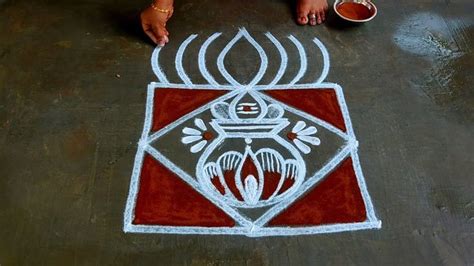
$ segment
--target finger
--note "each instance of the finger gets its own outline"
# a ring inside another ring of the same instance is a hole
[[[166,45],[169,41],[168,37],[166,36],[161,36],[163,37],[159,37],[158,40],[157,44],[160,46],[162,46]]]
[[[142,23],[142,28],[145,33],[155,44],[157,43],[157,39],[152,30],[152,29],[149,24]]]
[[[155,35],[160,36],[168,36],[169,34],[167,30],[162,26],[158,25],[154,25],[152,26],[154,33],[155,31]]]
[[[318,12],[317,15],[317,23],[318,25],[322,23],[322,17],[321,13],[323,12]]]
[[[315,13],[310,13],[309,16],[309,24],[312,26],[316,25],[317,19],[317,15],[316,17]]]
[[[145,32],[146,34],[156,45],[157,43],[158,42],[156,37],[152,31],[150,30],[146,31]]]
[[[163,46],[170,41],[169,40],[167,33],[166,35],[166,31],[167,32],[164,28],[153,26],[153,30],[156,37],[157,35],[157,43],[159,46]]]
[[[308,12],[306,11],[302,11],[297,13],[297,20],[298,24],[303,25],[309,24],[308,23]]]
[[[165,46],[169,41],[168,35],[164,34],[164,31],[159,28],[155,28],[154,27],[155,35],[157,35],[157,40],[159,41],[156,43],[160,46]]]

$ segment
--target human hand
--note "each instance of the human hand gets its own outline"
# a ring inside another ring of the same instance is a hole
[[[173,9],[172,4],[167,7],[158,7],[154,5],[151,6],[142,11],[140,16],[141,20],[142,27],[144,31],[153,42],[159,46],[163,46],[169,42],[169,33],[166,28],[166,24],[169,19],[173,13]]]

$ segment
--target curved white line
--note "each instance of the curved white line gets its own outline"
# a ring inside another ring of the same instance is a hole
[[[236,35],[224,48],[219,55],[217,59],[217,65],[220,72],[223,77],[232,85],[237,87],[241,87],[242,85],[233,78],[226,69],[224,65],[224,59],[228,52],[243,35],[242,31],[239,31]]]
[[[214,78],[209,72],[206,66],[206,53],[209,46],[213,41],[219,37],[222,33],[215,33],[209,37],[204,43],[200,49],[199,54],[198,61],[199,69],[204,78],[206,79],[208,83],[215,86],[219,86],[219,85]]]
[[[249,34],[245,28],[242,28],[241,31],[242,31],[245,38],[252,44],[259,54],[261,61],[260,67],[259,70],[254,78],[248,85],[248,87],[252,87],[258,83],[263,77],[267,69],[268,65],[268,58],[262,46]]]
[[[159,82],[163,83],[168,84],[169,82],[165,75],[162,71],[159,64],[159,54],[162,48],[163,47],[157,46],[154,50],[152,54],[151,61],[152,68],[159,81]]]
[[[281,44],[271,33],[268,32],[265,34],[276,47],[278,50],[280,54],[281,60],[280,67],[274,79],[269,83],[268,87],[271,87],[277,84],[280,80],[284,74],[286,70],[288,61],[288,57],[286,52],[284,48]]]
[[[304,48],[302,45],[294,36],[291,35],[287,38],[290,39],[297,48],[299,53],[300,59],[300,67],[299,71],[295,77],[289,84],[290,86],[294,84],[300,80],[303,76],[305,73],[307,69],[307,56]]]
[[[329,72],[330,64],[329,54],[328,51],[324,45],[318,38],[314,38],[313,42],[316,44],[321,51],[323,58],[323,70],[320,77],[319,77],[315,83],[319,83],[323,82],[326,78]]]
[[[178,74],[183,81],[187,86],[193,86],[192,82],[186,73],[183,67],[183,56],[185,51],[187,47],[190,43],[192,41],[198,36],[197,34],[193,34],[188,37],[181,45],[178,50],[175,61],[176,71],[177,69]]]

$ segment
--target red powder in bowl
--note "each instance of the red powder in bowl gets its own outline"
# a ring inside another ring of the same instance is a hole
[[[355,3],[349,2],[345,2],[340,4],[336,7],[338,12],[344,17],[354,20],[364,20],[370,18],[373,14],[374,13],[373,9],[370,9],[366,6],[362,4]]]

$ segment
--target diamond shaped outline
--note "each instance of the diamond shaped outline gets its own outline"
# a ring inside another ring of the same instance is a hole
[[[151,82],[148,87],[145,121],[141,139],[138,144],[138,149],[136,154],[124,216],[124,224],[123,228],[124,232],[147,233],[183,234],[208,234],[245,235],[250,237],[273,236],[318,234],[381,228],[381,222],[376,216],[361,168],[357,151],[358,147],[342,89],[337,83],[321,83],[289,85],[276,85],[270,88],[263,85],[256,85],[253,89],[257,91],[282,89],[286,90],[297,89],[333,89],[336,93],[338,103],[342,113],[346,128],[347,143],[341,151],[337,153],[324,167],[306,181],[303,185],[311,181],[305,188],[304,192],[298,191],[298,197],[291,197],[292,201],[278,203],[253,223],[245,219],[241,220],[238,216],[244,217],[238,211],[229,206],[221,206],[216,200],[201,192],[199,188],[188,181],[197,182],[191,177],[184,178],[165,163],[163,164],[214,204],[225,212],[242,226],[230,227],[165,226],[159,225],[136,225],[132,223],[134,216],[134,209],[138,192],[141,168],[146,151],[162,164],[164,159],[168,160],[149,144],[167,132],[190,118],[208,109],[209,104],[232,97],[242,90],[234,90],[233,86],[194,85],[191,87],[181,84]],[[312,188],[348,156],[351,156],[359,188],[365,204],[367,220],[363,222],[331,224],[303,227],[261,227],[255,223],[261,219],[259,223],[263,225],[303,195],[307,190]],[[229,90],[228,93],[189,113],[149,136],[151,128],[155,90],[160,88]],[[296,109],[278,101],[269,96],[259,93],[264,99],[281,104],[292,112],[302,116],[332,131],[328,126],[335,128],[318,118]],[[266,215],[272,209],[279,205],[278,210]]]
[[[147,143],[146,151],[158,161],[164,165],[203,196],[215,204],[242,225],[250,224],[260,227],[265,225],[269,220],[277,215],[284,210],[284,206],[288,206],[325,177],[346,158],[350,150],[356,146],[357,142],[349,137],[346,133],[326,122],[316,117],[291,107],[270,97],[255,91],[260,97],[270,102],[279,104],[287,111],[305,118],[310,121],[332,132],[342,138],[345,142],[341,147],[321,169],[314,173],[305,181],[299,189],[304,189],[298,193],[291,194],[291,196],[270,208],[264,215],[257,220],[253,221],[237,210],[236,206],[231,206],[227,203],[219,199],[215,196],[202,190],[198,182],[189,174],[173,162],[151,145],[152,142],[156,141],[162,136],[196,116],[209,109],[212,104],[229,99],[242,92],[244,90],[236,90],[226,94],[196,109],[163,128],[152,134]],[[277,135],[273,138],[280,143],[286,143],[279,135]],[[223,139],[220,137],[212,142],[216,143],[220,143]],[[218,89],[218,87],[213,88]]]

